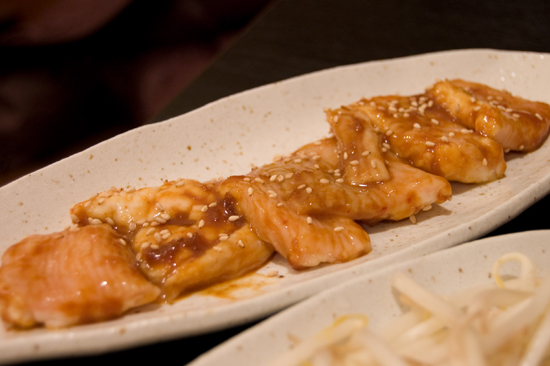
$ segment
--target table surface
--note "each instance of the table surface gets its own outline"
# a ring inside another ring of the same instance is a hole
[[[469,0],[464,1],[406,0],[365,1],[359,0],[281,0],[273,3],[242,35],[237,41],[150,122],[155,122],[184,113],[231,94],[306,73],[336,66],[452,49],[486,48],[527,51],[550,52],[550,5],[542,0],[511,1]],[[183,365],[254,324],[246,324],[222,331],[194,337],[179,339],[101,355],[68,359],[42,361],[35,364],[113,361],[136,362],[154,356],[162,364]],[[486,236],[491,236],[521,231],[550,228],[550,224],[542,214],[542,208],[550,204],[550,197],[545,197],[514,219]]]

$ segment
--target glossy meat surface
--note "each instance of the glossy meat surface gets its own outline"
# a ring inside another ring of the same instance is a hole
[[[527,152],[532,151],[539,147],[547,137],[550,126],[550,107],[547,103],[529,101],[519,97],[514,96],[509,92],[495,89],[482,84],[457,79],[436,82],[434,86],[428,89],[427,94],[443,107],[461,123],[474,130],[497,141],[507,150],[523,151]]]
[[[95,225],[46,235],[32,235],[11,247],[4,253],[0,270],[0,293],[1,315],[5,322],[20,327],[27,327],[44,324],[48,327],[61,327],[77,324],[93,322],[117,317],[129,309],[154,301],[160,295],[160,290],[145,279],[137,269],[137,263],[128,246],[121,241],[122,237],[107,225]]]
[[[407,97],[395,96],[375,97],[367,100],[363,100],[350,107],[356,112],[355,116],[363,120],[365,124],[372,124],[379,128],[384,137],[386,146],[400,158],[423,170],[443,177],[451,181],[456,181],[466,183],[481,183],[491,181],[502,177],[506,169],[506,165],[502,146],[493,140],[466,128],[445,110],[423,95]]]
[[[307,145],[291,155],[257,169],[247,176],[232,176],[221,184],[222,191],[234,197],[236,210],[247,219],[260,238],[273,244],[276,251],[286,257],[292,267],[299,268],[315,266],[321,263],[331,263],[351,260],[370,251],[370,240],[365,232],[355,221],[359,220],[372,224],[384,220],[402,220],[435,203],[442,203],[451,197],[451,188],[449,182],[442,178],[427,173],[403,163],[390,154],[384,154],[390,179],[381,183],[374,183],[361,186],[346,184],[336,168],[342,158],[335,137]]]
[[[192,180],[180,180],[176,182],[167,182],[161,186],[127,191],[114,189],[74,206],[71,212],[78,223],[91,224],[105,222],[125,232],[130,239],[133,249],[142,271],[148,279],[162,289],[162,300],[172,300],[184,292],[240,276],[263,265],[272,255],[274,248],[258,238],[243,219],[232,220],[236,217],[232,202],[223,198],[218,192],[216,183],[202,183]]]

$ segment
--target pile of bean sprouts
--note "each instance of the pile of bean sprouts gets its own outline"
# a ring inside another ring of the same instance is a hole
[[[394,273],[392,285],[399,295],[399,299],[408,309],[377,334],[367,328],[368,318],[363,315],[348,315],[340,318],[313,338],[302,341],[272,364],[278,366],[360,366],[460,365],[467,366],[530,366],[550,364],[549,350],[550,336],[550,276],[543,278],[537,277],[537,268],[529,258],[520,253],[507,253],[497,260],[492,269],[493,284],[461,291],[450,296],[444,296],[434,293],[401,272]],[[499,274],[500,266],[507,261],[518,261],[521,266],[520,275],[504,279]]]

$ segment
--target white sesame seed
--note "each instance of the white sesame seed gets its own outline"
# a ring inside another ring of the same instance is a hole
[[[484,166],[487,166],[488,164],[487,160],[485,157],[482,162],[483,167]]]
[[[425,143],[426,145],[431,147],[435,146],[435,143],[431,141],[426,141]]]
[[[159,245],[157,244],[151,244],[150,248],[155,250],[158,249],[159,249]]]
[[[276,207],[281,207],[284,205],[282,204],[284,203],[280,202],[278,203],[277,203]]]
[[[240,241],[239,239],[238,244],[241,248],[244,248],[245,246],[243,241],[241,239]]]
[[[91,201],[87,201],[84,205],[85,208],[89,208],[91,204]]]
[[[306,190],[306,191],[308,194],[312,193],[312,188],[311,187],[307,187]]]
[[[221,247],[217,246],[213,246],[212,249],[213,249],[218,252],[224,251],[223,250]]]
[[[247,182],[250,182],[252,180],[248,177],[244,177],[243,180]]]
[[[520,151],[524,150],[524,145],[520,145],[519,149]]]
[[[473,97],[471,97],[471,102],[474,103],[476,102],[476,99]]]
[[[388,136],[389,136],[394,133],[393,132],[390,128],[390,130],[387,130],[385,134]]]
[[[538,113],[535,114],[535,115],[539,120],[543,120],[543,117]]]
[[[280,175],[277,177],[277,181],[280,183],[282,183],[285,179],[286,178],[282,175]]]
[[[469,133],[472,131],[468,129],[461,129],[461,132],[464,133]]]
[[[254,181],[260,183],[264,183],[264,179],[263,181],[262,179],[257,177],[258,178],[253,179],[256,180]]]
[[[217,206],[217,202],[213,202],[209,204],[208,207],[213,208],[211,207],[216,207]]]
[[[328,184],[330,181],[328,179],[322,178],[321,180],[320,178],[320,183],[324,184]]]
[[[136,188],[132,186],[133,187],[129,187],[127,190],[127,193],[132,193],[136,191]]]
[[[369,155],[370,153],[370,151],[364,151],[360,154],[363,156],[364,156],[364,157]]]
[[[302,189],[306,187],[306,185],[304,184],[301,185],[296,188],[298,189]]]
[[[201,212],[206,212],[208,210],[208,206],[207,205],[204,205],[203,207],[202,205]]]
[[[431,121],[433,124],[438,125],[439,125],[439,121],[437,119],[433,118],[432,117]]]
[[[414,123],[413,127],[416,129],[421,129],[421,125],[418,123]]]
[[[409,215],[409,220],[414,224],[418,223],[417,222],[416,216],[415,215],[411,215],[410,217]]]
[[[481,108],[481,106],[476,106],[472,109],[475,111],[479,111]]]
[[[343,183],[344,181],[344,179],[340,178],[335,181],[338,183]]]
[[[190,232],[189,231],[186,235],[187,237],[192,238],[193,236],[194,235]]]
[[[145,249],[149,247],[151,244],[151,242],[146,242],[141,244],[141,249]]]
[[[293,174],[294,173],[287,173],[285,176],[286,179],[288,179],[292,178]]]
[[[359,161],[358,160],[354,160],[352,161],[348,164],[355,166],[355,165],[359,165]]]
[[[162,241],[162,237],[160,233],[158,232],[157,231],[154,235],[154,237],[157,242],[161,242]]]
[[[204,220],[200,220],[198,224],[198,228],[200,229],[200,228],[204,227],[205,223]]]
[[[233,222],[239,219],[241,217],[238,215],[231,215],[233,216],[229,216],[228,220],[231,222]]]
[[[449,140],[446,136],[442,136],[441,139],[443,142],[449,142]]]
[[[159,202],[157,203],[155,204],[157,205],[155,205],[158,210],[160,211],[164,211],[164,209],[163,205]]]
[[[345,160],[348,158],[348,153],[346,152],[344,152],[343,157],[344,161]]]
[[[167,221],[161,217],[159,216],[158,216],[154,218],[155,222],[157,222],[157,224],[165,224]]]
[[[449,137],[454,137],[455,135],[455,133],[453,132],[449,132],[448,136],[449,134]]]
[[[153,228],[151,228],[147,230],[146,235],[150,235],[155,232],[155,229]]]
[[[219,238],[220,241],[225,241],[229,240],[229,235],[225,234],[224,235],[220,235]]]
[[[277,197],[277,193],[273,192],[274,193],[271,193],[267,196],[270,198],[275,198]]]
[[[176,187],[180,187],[184,185],[185,183],[185,181],[184,180],[180,180],[176,182]]]
[[[314,168],[318,170],[320,169],[320,166],[318,164],[314,164]]]
[[[370,163],[372,168],[376,168],[377,165],[375,160],[371,160],[371,161]]]
[[[277,175],[275,174],[271,176],[270,179],[271,182],[275,181],[277,179]]]
[[[513,113],[512,115],[514,118],[518,118],[521,116],[517,113]]]
[[[141,251],[140,253],[137,253],[136,256],[136,260],[140,261],[139,260],[141,259],[142,255]]]
[[[100,219],[94,218],[90,220],[89,220],[92,225],[97,225],[102,223],[102,221]]]
[[[170,234],[170,231],[167,229],[163,229],[165,230],[161,230],[160,233],[161,235]]]
[[[170,215],[166,213],[162,213],[160,216],[162,219],[166,220],[170,220],[171,216]]]
[[[115,224],[115,222],[109,217],[108,216],[105,220],[109,225],[114,226]]]
[[[338,227],[335,227],[334,230],[336,232],[340,232],[344,230],[344,227],[340,227],[342,226]]]
[[[80,220],[75,214],[71,214],[71,219],[73,223],[79,223],[80,221]]]
[[[253,193],[253,188],[251,187],[249,187],[247,193],[248,191],[248,195],[252,195]]]
[[[312,218],[311,217],[307,217],[306,221],[307,221],[308,224],[312,224],[313,222]]]
[[[119,241],[122,245],[126,245],[126,241],[122,238],[120,238]]]
[[[294,163],[298,164],[302,163],[302,159],[297,158],[299,159],[294,159]]]
[[[313,156],[312,159],[313,161],[317,161],[321,159],[321,156],[317,155]]]
[[[423,207],[422,210],[423,211],[427,211],[431,209],[432,209],[432,205],[431,204],[427,204],[429,205]]]
[[[97,201],[100,206],[102,203],[104,203],[105,199],[106,198],[99,198]]]

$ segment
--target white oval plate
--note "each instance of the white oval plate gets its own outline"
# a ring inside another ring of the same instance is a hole
[[[22,178],[0,189],[0,241],[0,252],[29,234],[58,231],[70,224],[69,209],[72,205],[112,186],[157,186],[165,179],[190,178],[201,180],[248,172],[252,163],[258,165],[270,162],[274,155],[290,153],[304,144],[324,136],[329,130],[322,109],[349,103],[364,97],[397,93],[405,95],[421,92],[437,79],[458,77],[484,83],[530,99],[550,102],[550,55],[492,50],[464,50],[445,52],[346,66],[310,74],[231,96],[184,115],[156,124],[132,130]],[[7,332],[0,327],[0,362],[57,356],[98,353],[151,342],[213,331],[263,317],[336,284],[394,263],[426,254],[477,238],[511,219],[548,192],[550,188],[550,143],[546,143],[540,150],[526,156],[512,155],[508,162],[506,177],[486,185],[453,185],[454,200],[419,215],[416,226],[407,220],[368,228],[374,248],[372,253],[349,263],[327,266],[301,272],[292,271],[279,256],[258,272],[264,274],[276,268],[283,277],[271,278],[259,275],[245,278],[242,291],[228,294],[227,290],[217,291],[225,297],[196,294],[171,305],[153,307],[107,322],[55,331],[40,329],[22,332]]]
[[[547,246],[550,241],[550,231],[544,230],[512,234],[494,237],[472,242],[415,259],[393,265],[370,274],[366,274],[344,284],[322,292],[280,313],[242,333],[201,356],[187,366],[215,366],[225,364],[244,366],[260,366],[268,364],[295,345],[291,339],[305,339],[310,338],[333,323],[338,317],[348,314],[366,314],[369,319],[369,329],[375,330],[382,328],[402,313],[402,309],[392,290],[391,283],[392,274],[396,271],[405,272],[418,282],[434,292],[445,295],[450,295],[460,290],[494,282],[490,275],[493,263],[502,255],[509,252],[521,252],[530,257],[540,270],[539,275],[547,275],[550,271],[550,251]],[[502,275],[519,273],[517,266],[505,265],[499,271]]]

